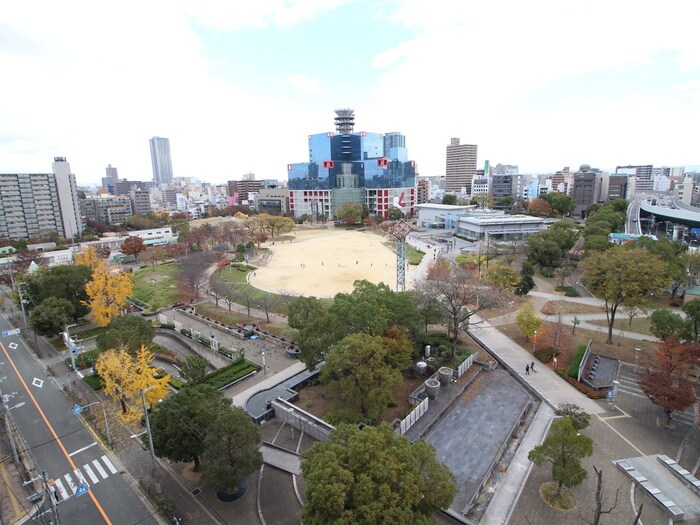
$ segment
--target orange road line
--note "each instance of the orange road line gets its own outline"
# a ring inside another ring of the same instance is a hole
[[[48,428],[73,470],[78,468],[69,455],[58,435],[50,423],[24,380],[21,376],[4,345],[0,341],[0,346],[17,376]],[[103,518],[108,525],[112,525],[103,508],[98,501],[92,491],[88,491],[88,494]]]

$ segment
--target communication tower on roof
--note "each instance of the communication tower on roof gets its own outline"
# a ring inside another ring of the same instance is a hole
[[[354,125],[354,109],[336,109],[335,112],[337,116],[335,118],[336,129],[337,133],[342,134],[348,134],[353,133]]]

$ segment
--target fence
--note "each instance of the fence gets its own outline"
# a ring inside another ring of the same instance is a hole
[[[461,377],[473,363],[476,358],[477,354],[473,353],[464,361],[458,366],[457,373],[457,378]]]
[[[275,417],[295,428],[311,436],[320,441],[325,441],[329,435],[335,428],[331,425],[281,398],[278,398],[271,402]]]
[[[583,371],[585,367],[588,357],[590,353],[591,349],[592,340],[589,340],[587,347],[579,365],[577,380],[580,381],[583,375]]]
[[[403,435],[416,421],[426,413],[429,407],[429,398],[426,398],[417,405],[414,410],[409,413],[407,417],[401,420],[396,430],[399,435]]]

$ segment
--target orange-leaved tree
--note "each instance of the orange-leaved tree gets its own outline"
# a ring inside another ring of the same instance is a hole
[[[104,327],[115,317],[119,315],[120,311],[126,304],[128,296],[132,293],[133,284],[129,274],[119,270],[110,271],[106,264],[95,269],[91,281],[86,284],[85,290],[90,300],[83,303],[90,307],[89,316],[97,326]]]
[[[139,399],[141,391],[152,387],[145,395],[147,404],[151,405],[166,396],[168,392],[167,384],[170,376],[159,377],[159,370],[152,366],[154,355],[143,345],[138,352],[136,357],[132,357],[125,349],[111,349],[102,353],[97,360],[95,366],[98,375],[102,378],[105,394],[119,402],[122,410],[122,418],[126,421],[134,421],[140,417]]]

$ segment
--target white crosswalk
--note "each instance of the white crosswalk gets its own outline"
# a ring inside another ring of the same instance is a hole
[[[116,474],[118,471],[106,455],[102,455],[99,460],[94,460],[90,463],[85,464],[81,467],[53,480],[54,486],[61,498],[57,497],[58,502],[69,498],[75,494],[79,485],[84,485],[88,487],[108,478],[110,474]],[[89,478],[90,482],[86,479]]]

